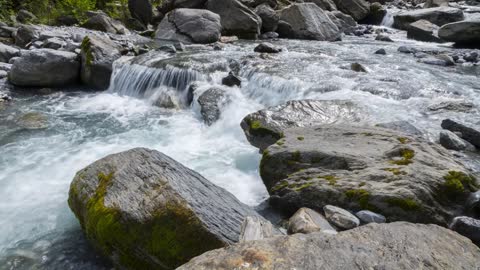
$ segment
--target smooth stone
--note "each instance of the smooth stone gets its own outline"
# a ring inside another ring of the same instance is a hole
[[[453,219],[452,223],[450,225],[450,229],[466,237],[471,240],[471,241],[477,245],[480,245],[480,220],[469,217],[464,216],[460,216]]]
[[[386,55],[387,54],[385,49],[380,49],[376,51],[375,54],[384,55]]]
[[[283,50],[282,49],[277,47],[270,43],[264,42],[262,43],[261,43],[254,48],[254,51],[260,53],[279,53]]]
[[[200,106],[202,116],[204,120],[207,125],[211,125],[219,119],[221,115],[221,107],[225,104],[229,102],[226,91],[222,89],[218,88],[210,88],[200,95],[197,100]]]
[[[461,151],[467,149],[467,143],[464,141],[454,133],[450,131],[441,131],[440,133],[440,137],[439,141],[441,145],[447,149],[458,151]]]
[[[355,214],[363,224],[374,223],[384,223],[386,222],[386,218],[382,215],[378,214],[368,210],[361,210]]]
[[[319,213],[311,209],[307,208],[301,208],[289,219],[288,226],[288,233],[293,234],[300,233],[307,234],[319,231],[324,232],[322,233],[336,234],[337,232],[335,228],[331,226],[329,222]]]
[[[272,224],[268,221],[264,219],[257,216],[249,216],[245,218],[242,224],[239,238],[239,242],[245,242],[249,241],[260,240],[273,237],[280,234],[280,232],[274,228]]]
[[[474,145],[475,147],[480,148],[480,132],[474,129],[449,119],[446,119],[442,121],[441,127],[452,132],[458,132],[462,135],[460,137],[470,143]]]
[[[325,216],[329,222],[330,222],[334,225],[342,229],[348,230],[359,226],[360,224],[360,220],[352,214],[346,210],[335,206],[329,205],[327,205],[323,207],[324,213],[325,211]]]
[[[231,87],[236,86],[240,87],[242,82],[240,78],[231,72],[230,72],[228,76],[222,79],[222,84]]]

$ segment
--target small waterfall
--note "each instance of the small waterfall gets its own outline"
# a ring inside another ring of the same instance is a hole
[[[152,103],[164,107],[171,107],[164,104],[172,102],[177,105],[186,105],[186,99],[189,85],[196,81],[202,81],[206,80],[206,76],[192,69],[184,69],[171,66],[167,66],[161,69],[157,68],[152,68],[139,65],[119,62],[114,64],[114,70],[108,91],[112,93],[117,93],[120,95],[130,96],[148,100]]]
[[[393,27],[394,21],[394,17],[395,13],[388,9],[387,8],[387,12],[384,17],[381,23],[382,26],[391,27]]]

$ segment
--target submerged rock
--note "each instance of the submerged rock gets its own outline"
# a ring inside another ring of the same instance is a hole
[[[385,49],[381,48],[383,49],[377,49],[379,50],[375,51],[375,54],[384,55],[386,55],[387,54]]]
[[[461,9],[446,7],[439,7],[435,8],[420,9],[411,11],[403,12],[399,14],[394,16],[394,27],[400,29],[404,30],[408,30],[411,23],[421,20],[426,20],[433,24],[440,26],[450,23],[464,20],[464,15]]]
[[[433,223],[445,225],[455,216],[461,215],[464,211],[464,204],[470,192],[476,191],[478,186],[476,178],[452,156],[449,152],[438,146],[402,133],[377,128],[349,126],[336,124],[313,127],[290,128],[283,132],[284,137],[264,151],[260,167],[261,177],[271,195],[270,200],[274,207],[291,214],[301,207],[318,209],[330,204],[354,211],[363,210],[371,210],[381,214],[392,221],[403,220],[422,223]]]
[[[245,133],[248,140],[254,146],[263,149],[276,142],[283,137],[283,131],[290,127],[313,126],[323,124],[349,122],[358,122],[368,114],[362,109],[350,101],[332,100],[301,100],[299,101],[290,101],[284,104],[271,107],[248,115],[241,121],[241,126]]]
[[[225,90],[217,88],[210,88],[203,93],[199,96],[198,101],[201,109],[201,113],[206,124],[211,125],[219,119],[221,114],[221,107],[228,102],[228,98]]]
[[[326,41],[335,41],[341,37],[341,32],[325,11],[324,11],[316,5],[312,3],[296,3],[287,7],[281,11],[280,20],[286,23],[290,26],[291,30],[286,32],[292,32],[287,37],[291,38],[302,39]],[[280,36],[282,36],[281,29],[278,29]]]
[[[367,71],[365,67],[359,63],[352,63],[350,66],[350,68],[352,71],[359,72],[367,73]]]
[[[447,119],[442,121],[441,127],[444,129],[454,132],[456,132],[460,133],[460,137],[468,142],[469,142],[475,146],[475,147],[480,148],[480,132],[474,129],[449,119]]]
[[[444,25],[440,28],[438,33],[441,38],[447,41],[453,42],[464,45],[471,45],[475,46],[480,47],[480,19],[475,21],[466,21],[456,22]]]
[[[335,228],[331,226],[329,222],[319,213],[311,209],[307,208],[301,208],[289,219],[288,232],[290,234],[300,233],[307,234],[319,231],[324,232],[322,233],[336,234],[337,232]]]
[[[160,39],[173,40],[188,43],[213,43],[219,41],[221,33],[222,27],[220,23],[220,16],[208,10],[192,9],[185,9],[175,9],[167,14],[159,25],[155,34],[155,38]]]
[[[9,81],[13,84],[18,86],[45,87],[61,87],[71,85],[76,83],[79,81],[80,69],[80,63],[76,54],[74,53],[49,49],[37,49],[39,50],[27,51],[23,51],[20,57],[14,61],[9,76]]]
[[[434,225],[413,224],[401,222],[387,224],[370,224],[334,235],[321,233],[299,234],[237,244],[231,247],[211,251],[193,259],[188,263],[182,266],[177,270],[209,270],[242,269],[248,270],[261,269],[330,269],[334,270],[355,269],[419,269],[427,267],[434,269],[475,269],[480,267],[480,250],[466,238],[450,230]]]
[[[253,210],[240,202],[231,194],[225,190],[211,183],[199,174],[187,168],[160,152],[142,148],[136,148],[100,159],[77,173],[71,185],[68,203],[78,219],[88,239],[106,256],[123,269],[172,269],[209,250],[230,245],[238,241],[242,222],[248,216],[258,216]]]
[[[469,217],[463,216],[459,217],[457,217],[453,219],[452,223],[450,225],[450,229],[470,239],[474,243],[477,245],[480,245],[480,220]]]
[[[282,49],[277,47],[270,43],[264,42],[254,48],[255,53],[256,52],[263,53],[278,53],[282,51]]]
[[[16,121],[19,126],[25,129],[33,130],[42,129],[48,128],[49,125],[47,116],[43,114],[35,112],[31,112],[21,115]]]

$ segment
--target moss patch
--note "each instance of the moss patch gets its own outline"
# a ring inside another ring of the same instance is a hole
[[[357,201],[359,205],[362,209],[369,209],[372,207],[369,203],[370,198],[370,194],[367,190],[363,189],[351,189],[353,190],[349,190],[345,191],[345,195],[352,201]]]
[[[419,204],[414,200],[409,198],[403,199],[405,198],[390,198],[385,201],[391,206],[398,207],[406,211],[413,211],[418,210],[421,208]]]
[[[340,178],[338,178],[333,175],[328,175],[324,176],[321,176],[318,178],[326,180],[329,184],[329,185],[334,186],[335,186],[337,182]]]
[[[402,144],[406,144],[410,142],[410,140],[408,138],[404,137],[398,137],[397,140]]]
[[[282,138],[283,138],[283,134],[278,132],[276,132],[263,126],[261,122],[259,120],[255,120],[247,119],[247,121],[246,121],[249,126],[249,133],[254,136],[262,136],[260,137],[270,136],[278,140]]]
[[[389,162],[394,165],[406,166],[412,163],[413,162],[412,158],[413,159],[415,155],[415,153],[413,150],[409,149],[401,149],[400,151],[400,155],[401,159],[397,160],[390,160]]]
[[[407,175],[407,173],[398,168],[383,168],[385,169],[381,169],[388,172],[391,172],[392,174],[397,176],[398,175]]]
[[[459,171],[449,171],[444,177],[445,181],[443,185],[446,191],[447,195],[452,196],[458,195],[463,193],[466,191],[476,191],[478,188],[475,177],[471,176]]]
[[[303,136],[299,136],[298,138],[297,136],[297,140],[302,141],[304,140],[304,137]]]

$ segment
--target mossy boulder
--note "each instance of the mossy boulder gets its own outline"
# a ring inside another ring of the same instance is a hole
[[[211,183],[200,175],[161,153],[153,150],[139,148],[108,156],[91,164],[77,173],[71,185],[68,204],[80,222],[81,226],[87,237],[100,252],[111,259],[121,269],[172,269],[209,250],[226,246],[238,242],[242,222],[246,216],[259,216],[225,190]]]
[[[303,206],[318,210],[328,204],[355,211],[362,210],[370,210],[382,214],[390,221],[406,221],[447,225],[453,217],[464,214],[464,205],[470,193],[478,189],[477,179],[447,151],[438,146],[405,134],[380,128],[339,125],[323,125],[315,127],[291,128],[284,131],[284,139],[266,149],[261,162],[260,169],[261,176],[271,195],[271,202],[274,206],[291,214]]]

